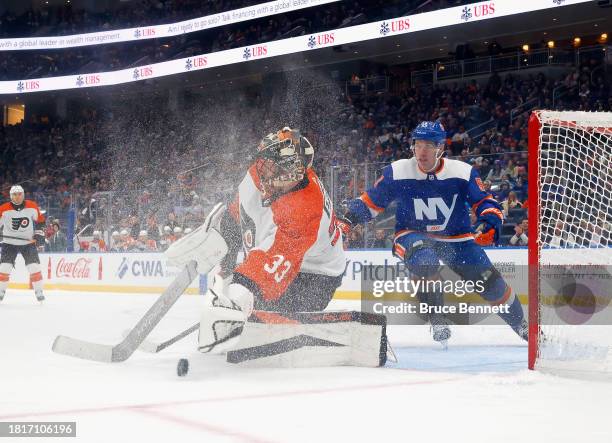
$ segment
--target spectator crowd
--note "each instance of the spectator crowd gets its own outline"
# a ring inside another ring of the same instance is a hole
[[[445,155],[470,163],[479,173],[487,190],[501,203],[506,220],[500,245],[525,245],[527,241],[528,178],[527,113],[512,115],[512,110],[525,103],[537,100],[540,108],[553,108],[553,91],[561,85],[567,92],[554,103],[557,109],[612,111],[609,81],[599,59],[586,59],[557,79],[541,74],[492,74],[486,82],[468,81],[411,87],[403,74],[387,67],[354,74],[348,81],[357,87],[362,79],[388,77],[390,87],[375,94],[365,94],[361,88],[332,85],[320,90],[318,83],[326,83],[310,71],[291,72],[262,84],[261,90],[233,91],[230,101],[224,91],[186,96],[179,113],[170,111],[165,100],[155,95],[126,97],[120,102],[77,106],[66,118],[31,115],[23,125],[0,127],[1,170],[0,189],[6,199],[10,185],[22,182],[29,196],[50,212],[46,249],[57,252],[68,248],[65,228],[68,209],[76,210],[75,249],[85,251],[160,251],[202,223],[208,209],[216,202],[229,198],[246,170],[259,140],[267,133],[287,124],[302,129],[316,148],[315,169],[324,180],[336,203],[357,196],[374,181],[381,168],[393,160],[412,157],[410,131],[422,120],[440,120],[448,131]],[[355,229],[345,241],[345,248],[389,248],[389,227],[382,222],[371,229]],[[569,216],[565,228],[590,222],[593,234],[575,237],[604,245],[610,244],[610,221],[595,215],[584,221]],[[432,3],[441,7],[453,2],[441,2]],[[562,227],[551,228],[551,236]],[[221,2],[233,6],[239,2]]]

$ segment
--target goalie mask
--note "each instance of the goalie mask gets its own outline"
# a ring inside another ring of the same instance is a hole
[[[271,133],[265,136],[259,144],[256,159],[256,171],[265,192],[271,193],[275,190],[283,190],[293,183],[301,181],[304,177],[307,168],[311,167],[314,155],[314,149],[308,140],[300,134],[299,130],[294,130],[289,127],[285,127],[276,133]]]

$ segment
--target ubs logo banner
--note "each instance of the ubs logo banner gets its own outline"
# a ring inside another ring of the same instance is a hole
[[[329,45],[334,43],[335,39],[335,32],[328,32],[330,33],[325,33],[314,36],[310,36],[306,45],[311,49],[318,47]]]
[[[143,28],[139,29],[134,30],[134,37],[136,38],[147,37],[151,37],[156,35],[156,31],[155,28]]]
[[[245,48],[243,52],[243,59],[248,60],[252,58],[262,57],[263,56],[267,55],[268,51],[267,46],[265,45],[260,45],[258,46],[254,46]]]
[[[94,74],[92,75],[79,75],[76,80],[76,84],[79,88],[80,87],[87,85],[95,85],[100,84],[101,80],[101,78],[99,74]]]
[[[387,34],[403,31],[407,31],[410,27],[410,22],[408,18],[403,19],[399,19],[393,20],[389,22],[386,21],[381,24],[380,27],[379,33],[384,36],[389,35]]]
[[[490,3],[480,4],[473,7],[464,7],[462,11],[461,18],[462,20],[467,22],[473,18],[476,18],[488,16],[495,14],[495,2],[488,2]]]
[[[153,68],[150,66],[144,66],[146,67],[137,68],[133,70],[133,74],[132,76],[134,80],[137,80],[145,78],[150,77],[153,75]]]
[[[26,229],[30,224],[30,220],[26,217],[22,217],[18,218],[12,218],[11,223],[12,230],[17,231],[21,229]]]
[[[40,89],[40,82],[35,80],[30,80],[26,81],[19,81],[17,84],[17,90],[18,92],[29,91],[34,91]]]
[[[191,69],[204,68],[208,65],[208,62],[207,57],[203,56],[197,56],[199,57],[188,58],[185,64],[185,70],[190,71]]]

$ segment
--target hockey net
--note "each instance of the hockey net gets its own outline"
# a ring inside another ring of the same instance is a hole
[[[612,215],[612,113],[535,111],[530,118],[529,129],[529,368],[579,375],[584,374],[600,374],[612,376],[612,242],[610,238]]]

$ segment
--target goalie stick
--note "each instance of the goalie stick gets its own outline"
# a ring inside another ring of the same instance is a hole
[[[162,342],[157,343],[146,339],[142,342],[138,348],[139,351],[150,353],[157,353],[170,346],[191,334],[199,329],[200,323],[197,323],[173,337]],[[129,331],[125,331],[124,336],[128,335]]]
[[[191,261],[187,265],[127,335],[123,341],[116,345],[107,345],[84,341],[64,336],[59,336],[55,339],[52,350],[57,353],[84,359],[102,362],[119,362],[127,360],[134,352],[188,287],[197,275],[197,265],[195,261]]]

